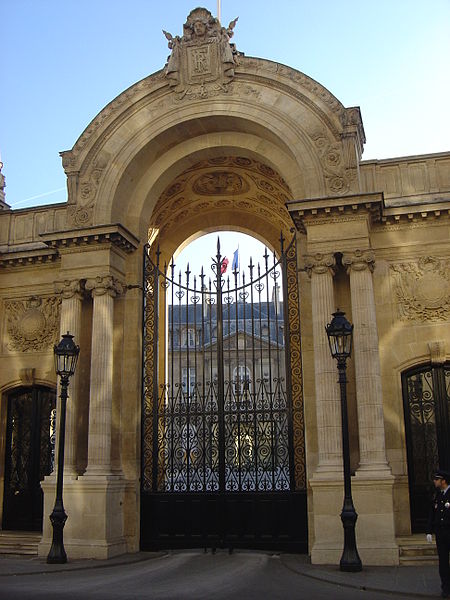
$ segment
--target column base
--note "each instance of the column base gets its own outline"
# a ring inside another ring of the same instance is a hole
[[[364,565],[399,565],[399,552],[395,539],[393,489],[394,479],[391,474],[388,478],[363,478],[362,474],[358,477],[352,477],[352,495],[358,518],[356,525],[356,536],[358,552]],[[342,509],[344,494],[343,478],[333,479],[323,473],[315,473],[309,482],[312,490],[313,503],[312,512],[314,540],[311,547],[311,564],[331,564],[338,565],[343,551],[344,535],[340,514]]]
[[[82,476],[75,480],[64,481],[63,499],[65,511],[68,516],[64,530],[64,544],[68,558],[84,558],[107,559],[127,552],[127,544],[124,536],[123,515],[123,505],[125,488],[127,483],[123,478],[115,476]],[[54,481],[45,481],[41,484],[44,492],[44,523],[42,539],[38,547],[38,556],[46,556],[51,546],[52,528],[48,516],[54,501],[55,486]]]
[[[374,463],[360,464],[355,474],[356,478],[375,479],[388,479],[393,477],[391,469],[388,464],[384,462]]]
[[[357,526],[358,549],[363,563],[370,565],[399,565],[399,550],[396,541],[394,511],[394,485],[395,479],[389,471],[384,477],[375,477],[374,472],[370,473],[358,471],[352,482],[352,489],[355,506],[359,516]]]

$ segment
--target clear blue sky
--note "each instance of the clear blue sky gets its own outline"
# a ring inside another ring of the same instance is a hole
[[[65,178],[58,152],[71,148],[86,126],[105,105],[129,86],[164,66],[169,51],[161,29],[179,34],[190,10],[200,3],[216,14],[216,0],[171,0],[167,2],[144,0],[1,0],[1,37],[0,149],[6,178],[8,204],[17,208],[66,200]],[[360,105],[367,138],[364,158],[380,158],[450,150],[449,100],[450,96],[450,0],[359,0],[277,0],[222,0],[222,23],[239,16],[234,39],[240,51],[287,64],[309,75],[324,85],[347,106]]]

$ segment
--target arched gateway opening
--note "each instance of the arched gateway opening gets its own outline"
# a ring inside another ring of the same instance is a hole
[[[127,89],[95,118],[71,150],[62,154],[69,189],[64,231],[43,237],[61,253],[58,277],[62,283],[63,317],[75,333],[82,313],[92,325],[89,337],[89,386],[74,391],[75,404],[90,422],[75,454],[83,474],[66,488],[67,505],[73,508],[65,533],[78,553],[78,539],[90,540],[79,553],[102,557],[143,548],[179,546],[217,546],[307,549],[305,450],[300,340],[299,271],[296,260],[310,253],[320,266],[334,250],[338,238],[325,221],[334,217],[325,199],[331,197],[345,219],[361,206],[359,164],[364,135],[358,108],[346,108],[321,85],[289,67],[242,55],[228,42],[232,34],[204,9],[195,9],[188,17],[181,37],[169,37],[171,55],[165,68]],[[198,272],[174,281],[170,265],[173,254],[203,233],[229,229],[249,234],[263,242],[270,251],[268,258],[253,256],[256,267],[240,281],[221,282],[217,249],[203,261],[204,282]],[[308,468],[314,468],[317,456],[338,473],[339,442],[332,421],[338,413],[334,395],[331,409],[324,410],[329,396],[318,399],[319,443],[312,433]],[[308,422],[314,422],[313,372],[322,377],[322,367],[305,351],[309,390],[305,392]],[[305,281],[303,330],[307,348],[313,344],[308,285]],[[280,303],[265,298],[266,280],[279,271]],[[292,203],[300,200],[302,216],[292,232]],[[310,542],[321,543],[319,528],[324,520],[318,511]],[[328,304],[321,304],[320,322],[329,317]],[[192,25],[198,19],[205,21],[200,35]],[[72,281],[78,304],[71,301]],[[51,502],[50,486],[44,497]]]
[[[240,156],[221,156],[198,162],[175,179],[163,192],[153,213],[150,231],[151,242],[145,248],[144,269],[143,401],[141,517],[141,548],[184,547],[235,547],[307,550],[307,525],[305,463],[296,254],[296,246],[285,205],[291,194],[287,183],[272,168],[256,160]],[[211,258],[205,255],[200,268],[178,271],[171,253],[190,238],[211,229],[240,228],[264,240],[274,249],[251,259],[248,267],[239,264],[237,254],[229,264],[221,249],[219,236]]]

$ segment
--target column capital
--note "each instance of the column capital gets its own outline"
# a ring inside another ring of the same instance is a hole
[[[352,271],[363,271],[369,269],[372,273],[374,269],[375,259],[375,255],[372,250],[368,249],[369,250],[355,250],[351,252],[344,252],[342,257],[342,261],[343,265],[348,267],[348,272]]]
[[[101,296],[107,294],[114,298],[115,297],[125,292],[125,286],[119,280],[111,275],[105,275],[101,276],[98,276],[94,278],[87,279],[85,286],[86,290],[91,291],[92,297]]]
[[[72,280],[66,279],[65,280],[57,281],[54,284],[55,293],[61,296],[62,299],[69,299],[75,297],[82,300],[84,289],[81,280],[76,279]]]
[[[312,255],[304,255],[304,264],[309,276],[311,277],[312,273],[319,274],[324,274],[330,272],[334,275],[334,269],[336,262],[334,254],[330,253],[323,254],[321,253],[317,253]]]

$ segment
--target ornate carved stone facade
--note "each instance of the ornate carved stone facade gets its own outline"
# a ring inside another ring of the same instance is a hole
[[[450,153],[361,162],[365,137],[359,107],[347,108],[319,83],[288,66],[239,54],[230,42],[236,21],[225,28],[205,9],[194,9],[187,18],[181,37],[166,34],[171,52],[165,68],[135,84],[107,105],[84,131],[72,149],[61,154],[69,191],[67,204],[12,211],[4,202],[4,178],[0,177],[0,267],[1,336],[0,377],[1,403],[16,386],[45,385],[56,388],[52,349],[59,327],[71,328],[81,346],[78,377],[70,381],[74,412],[67,456],[78,469],[67,487],[67,510],[71,512],[64,534],[71,557],[105,557],[139,550],[140,515],[138,511],[140,467],[143,245],[149,240],[160,248],[162,263],[189,240],[208,231],[230,229],[251,233],[277,251],[281,233],[290,240],[293,222],[297,229],[298,263],[306,268],[297,271],[293,255],[287,276],[298,283],[299,295],[288,299],[292,323],[291,370],[302,368],[304,378],[294,391],[295,407],[305,406],[305,442],[297,432],[296,449],[306,455],[307,470],[295,473],[296,482],[309,482],[310,548],[313,562],[335,562],[343,531],[338,515],[342,505],[340,414],[336,367],[330,355],[324,327],[338,303],[355,326],[354,354],[349,367],[349,396],[353,403],[352,437],[358,531],[365,563],[399,562],[395,536],[410,534],[408,475],[401,384],[402,370],[418,364],[446,365],[449,358],[450,283],[448,253]],[[47,511],[55,496],[51,480],[43,483]],[[49,549],[49,523],[45,522],[40,554]],[[6,432],[6,403],[0,411],[0,436]],[[162,322],[151,341],[164,334]],[[5,462],[3,455],[0,459],[0,480]],[[88,476],[80,475],[88,464]]]
[[[56,341],[59,327],[59,312],[60,300],[56,297],[43,298],[36,296],[32,296],[25,300],[6,300],[5,305],[6,328],[8,335],[7,349],[13,352],[23,352],[42,351],[52,347]]]
[[[114,298],[118,295],[124,293],[125,289],[124,285],[116,278],[110,275],[105,275],[92,278],[86,280],[85,287],[86,290],[91,292],[92,296],[95,297],[102,296],[106,294]]]
[[[285,204],[291,197],[291,192],[285,180],[269,166],[263,163],[246,157],[221,156],[198,162],[188,169],[163,191],[152,216],[151,228],[158,228],[160,234],[168,230],[181,219],[185,221],[210,210],[232,209],[236,207],[250,216],[255,215],[276,220],[279,233],[283,231],[286,237],[292,225]]]
[[[179,100],[188,99],[206,98],[227,92],[229,83],[233,80],[235,66],[237,62],[237,53],[235,47],[230,42],[237,19],[231,22],[227,28],[221,26],[218,19],[214,18],[208,10],[201,8],[196,8],[189,14],[183,28],[183,37],[173,36],[167,32],[163,32],[168,40],[168,45],[171,52],[165,70],[165,74],[170,85],[174,90]]]
[[[447,321],[450,317],[450,260],[430,256],[421,257],[418,262],[408,262],[392,264],[391,270],[397,302],[398,312],[400,319],[414,321]]]

